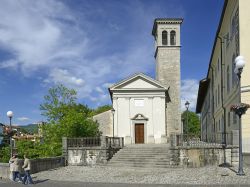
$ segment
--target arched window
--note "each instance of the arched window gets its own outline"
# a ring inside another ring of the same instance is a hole
[[[171,31],[170,34],[170,44],[172,45],[176,45],[176,32],[175,31]]]
[[[230,127],[230,121],[231,123],[230,116],[230,112],[228,112],[228,127]]]
[[[164,30],[162,33],[162,45],[168,45],[168,35],[167,31]]]
[[[227,67],[227,93],[231,92],[230,91],[230,75],[229,64]]]
[[[232,59],[232,88],[234,84],[235,85],[237,78],[237,77],[234,71],[235,67],[235,58],[236,58],[235,54],[233,54]]]

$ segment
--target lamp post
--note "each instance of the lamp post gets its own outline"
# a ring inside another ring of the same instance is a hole
[[[10,138],[9,136],[10,140],[10,149],[11,153],[10,151],[10,157],[12,157],[13,152],[12,137],[12,119],[13,115],[14,115],[12,111],[8,111],[7,113],[7,117],[9,117],[10,123],[9,122],[10,126]]]
[[[186,110],[186,117],[187,123],[186,121],[186,126],[187,132],[186,130],[187,134],[187,145],[189,145],[189,138],[188,133],[189,135],[188,124],[188,112],[190,103],[189,103],[187,100],[185,104]]]
[[[115,109],[113,107],[111,110],[113,117],[113,145],[114,143],[114,119]]]
[[[235,58],[235,68],[234,72],[237,74],[239,82],[239,101],[241,104],[241,74],[245,65],[245,61],[243,56],[239,56]],[[239,176],[245,175],[243,169],[243,162],[242,145],[242,128],[241,119],[241,115],[239,115],[239,166],[238,170],[237,175],[241,175]]]

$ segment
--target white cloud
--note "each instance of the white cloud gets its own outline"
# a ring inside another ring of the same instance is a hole
[[[49,79],[46,79],[45,82],[52,82],[56,84],[60,83],[64,83],[67,86],[76,87],[80,86],[84,86],[84,80],[80,78],[78,78],[69,73],[68,70],[62,69],[52,69],[49,75]]]
[[[12,57],[0,62],[0,68],[6,68],[18,71],[20,70],[24,76],[31,76],[40,77],[39,80],[47,86],[51,84],[62,83],[68,87],[76,89],[80,99],[87,98],[93,101],[98,100],[99,104],[105,104],[110,101],[107,88],[110,82],[115,82],[137,72],[152,72],[154,65],[154,43],[153,38],[150,34],[153,22],[153,18],[158,17],[159,13],[166,15],[165,8],[157,6],[151,7],[145,11],[140,1],[137,1],[124,4],[120,11],[127,14],[128,18],[131,18],[129,24],[116,20],[109,19],[109,9],[100,8],[93,10],[87,6],[82,8],[81,11],[71,9],[64,1],[50,0],[35,1],[21,0],[17,1],[13,0],[0,0],[0,48],[10,53]],[[93,16],[98,16],[103,21],[93,22],[90,21]],[[116,51],[116,47],[122,48]],[[95,2],[89,1],[90,4]],[[109,20],[108,24],[105,20]]]
[[[84,35],[83,31],[76,32],[75,35],[70,36],[77,28],[74,27],[74,17],[70,16],[70,11],[60,2],[47,0],[43,1],[33,1],[21,0],[17,2],[12,0],[2,0],[0,3],[0,46],[5,49],[9,50],[13,54],[13,58],[7,61],[1,63],[1,68],[18,66],[25,74],[29,74],[33,70],[46,66],[58,66],[59,60],[79,56],[82,48],[86,42],[84,36],[80,42],[79,37]],[[58,18],[72,22],[72,24],[62,24],[62,21],[58,21]]]
[[[186,110],[185,106],[185,102],[188,101],[189,101],[190,105],[189,109],[195,111],[197,99],[197,96],[199,84],[198,80],[192,79],[184,79],[186,80],[182,80],[181,87],[181,109],[182,111]]]
[[[26,121],[31,120],[27,117],[20,117],[18,118],[17,119],[17,120],[22,121]]]

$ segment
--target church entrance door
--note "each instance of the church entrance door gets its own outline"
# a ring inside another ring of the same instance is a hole
[[[144,143],[144,124],[135,124],[135,142],[136,144],[140,144]]]

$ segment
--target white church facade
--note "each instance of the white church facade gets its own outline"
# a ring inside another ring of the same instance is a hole
[[[108,126],[109,132],[103,133],[103,135],[119,137],[124,137],[125,144],[133,144],[166,143],[171,134],[177,134],[181,133],[181,122],[180,99],[180,26],[183,20],[178,18],[176,19],[161,18],[159,19],[155,19],[152,32],[155,40],[155,52],[156,74],[156,78],[154,79],[142,73],[138,73],[111,86],[109,89],[110,94],[114,111],[115,111],[113,116],[110,111],[105,113],[106,118],[111,120],[102,120],[104,115],[102,114],[93,118],[98,121],[101,127]]]
[[[112,99],[113,107],[115,111],[114,116],[114,135],[120,137],[124,137],[125,140],[125,144],[144,143],[165,143],[166,141],[165,127],[166,117],[165,109],[166,107],[166,102],[169,102],[168,89],[164,87],[161,83],[141,73],[139,73],[110,87],[109,89]]]

